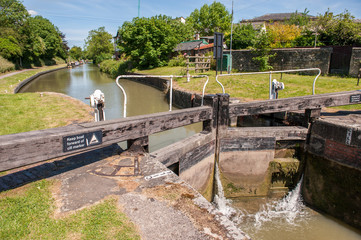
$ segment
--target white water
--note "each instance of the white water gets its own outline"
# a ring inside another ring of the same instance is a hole
[[[264,204],[261,208],[256,214],[247,214],[246,218],[254,218],[254,226],[259,229],[265,222],[269,222],[275,220],[283,222],[285,221],[291,225],[297,225],[297,219],[303,219],[307,218],[308,212],[305,211],[305,206],[302,199],[301,194],[301,189],[302,177],[301,179],[293,191],[289,192],[286,197],[278,201],[274,201],[269,203]],[[245,217],[243,214],[239,217]]]
[[[216,173],[215,177],[218,191],[214,198],[214,203],[220,212],[236,223],[242,230],[254,239],[261,240],[305,240],[337,240],[341,239],[354,240],[361,240],[361,232],[346,225],[332,218],[320,214],[312,210],[304,205],[301,196],[301,188],[302,178],[293,191],[289,192],[285,197],[277,201],[263,203],[256,213],[248,213],[246,209],[242,208],[233,208],[237,203],[225,198],[219,172],[218,166],[216,164]]]
[[[225,198],[222,184],[220,178],[220,174],[219,170],[218,163],[215,164],[216,172],[215,178],[217,186],[217,190],[218,190],[214,197],[214,203],[219,211],[220,212],[224,215],[231,219],[231,218],[237,214],[237,210],[232,207],[231,206],[231,200]]]

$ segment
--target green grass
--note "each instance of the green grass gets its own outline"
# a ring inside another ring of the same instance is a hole
[[[85,121],[91,121],[90,108],[74,100],[71,100],[55,94],[49,94],[45,93],[41,95],[38,93],[23,93],[19,94],[0,94],[0,109],[1,113],[0,124],[2,126],[0,129],[0,135],[10,134],[35,130],[64,126],[74,122]]]
[[[230,94],[231,97],[240,99],[245,101],[260,100],[268,99],[269,95],[269,74],[262,74],[258,75],[226,76],[218,77],[218,80],[223,84],[226,93]],[[294,74],[283,74],[281,79],[281,74],[273,74],[271,78],[285,83],[285,89],[279,92],[279,98],[284,98],[301,96],[312,95],[312,86],[316,75],[311,76]],[[357,78],[333,76],[320,76],[316,82],[315,93],[318,94],[355,90],[361,89],[361,87],[356,85],[357,83]],[[206,78],[193,78],[188,83],[184,77],[180,79],[176,79],[176,85],[182,89],[201,94]],[[185,74],[185,67],[163,67],[155,69],[140,71],[136,73],[159,75],[171,75]],[[206,94],[222,93],[222,88],[215,80],[215,71],[209,71],[204,73],[196,73],[199,74],[208,75],[210,79],[206,87]],[[361,109],[361,105],[350,105],[348,106],[337,107],[337,109],[349,109],[347,110]],[[189,74],[195,74],[194,71]]]
[[[23,72],[21,72],[12,76],[7,77],[0,79],[0,94],[3,93],[13,93],[14,90],[19,83],[20,82],[40,72],[41,72],[57,68],[64,67],[67,65],[65,64],[60,64],[62,65],[57,65],[53,66],[45,67],[38,68]],[[0,76],[4,75],[5,74],[0,74]]]
[[[29,77],[34,75],[39,72],[61,67],[61,66],[57,66],[45,67],[24,72],[18,73],[18,74],[0,79],[0,110],[1,114],[0,123],[0,135],[10,134],[35,130],[39,130],[44,129],[63,126],[76,122],[92,121],[92,117],[90,114],[90,107],[72,99],[56,94],[24,93],[12,94],[14,89],[19,82],[24,80]]]
[[[0,193],[0,239],[140,239],[134,226],[126,217],[123,213],[119,212],[117,206],[116,199],[108,199],[101,203],[86,209],[77,212],[69,216],[55,219],[54,214],[55,206],[50,189],[52,183],[44,180],[29,184],[23,188]]]

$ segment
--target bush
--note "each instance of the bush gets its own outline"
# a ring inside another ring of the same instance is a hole
[[[170,61],[169,59],[168,66],[170,67],[181,66],[183,66],[181,67],[186,66],[186,62],[185,58],[181,55],[177,55],[179,56],[173,57]]]
[[[120,61],[112,60],[105,60],[100,63],[100,71],[109,74],[113,77],[115,77],[119,75],[124,74],[128,72],[132,69],[132,65],[130,61],[126,60],[118,60]]]
[[[8,71],[11,71],[15,70],[15,64],[12,63],[4,58],[0,56],[0,73],[4,73]]]

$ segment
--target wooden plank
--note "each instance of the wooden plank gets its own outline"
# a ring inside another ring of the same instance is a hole
[[[303,127],[297,126],[276,126],[278,127],[272,126],[274,127],[250,127],[232,128],[228,128],[227,132],[223,136],[223,138],[258,138],[261,136],[266,138],[270,138],[275,137],[276,141],[281,140],[305,140],[307,136],[308,129]]]
[[[341,92],[335,93],[323,94],[281,99],[258,101],[243,103],[230,104],[230,118],[238,116],[255,115],[260,114],[280,112],[301,110],[310,109],[315,109],[325,107],[338,106],[354,104],[361,104],[361,93],[360,89],[355,91]]]
[[[170,112],[152,114],[94,123],[88,123],[59,128],[31,132],[0,136],[0,171],[6,170],[53,158],[92,150],[130,139],[135,139],[147,136],[151,134],[187,125],[198,122],[203,122],[212,118],[212,109],[209,107],[199,107],[190,109],[178,110]],[[85,149],[78,149],[68,152],[64,152],[63,147],[63,139],[68,136],[71,136],[97,132],[102,131],[102,143],[94,146],[90,146]]]

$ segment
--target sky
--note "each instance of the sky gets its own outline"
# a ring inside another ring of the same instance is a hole
[[[149,17],[161,14],[173,17],[188,17],[195,9],[199,9],[205,4],[211,5],[214,0],[106,0],[23,0],[23,4],[32,16],[39,15],[48,19],[64,33],[69,47],[75,46],[84,47],[89,31],[103,27],[106,31],[115,36],[118,29],[126,21],[132,21],[133,18],[138,16],[138,4],[140,5],[139,12],[141,17]],[[302,12],[307,8],[309,14],[315,16],[325,13],[328,9],[333,13],[338,14],[347,10],[357,19],[361,19],[361,0],[233,0],[234,23],[238,22],[243,19],[250,19],[270,13],[277,13]],[[230,13],[232,9],[232,0],[217,0],[225,5]]]

